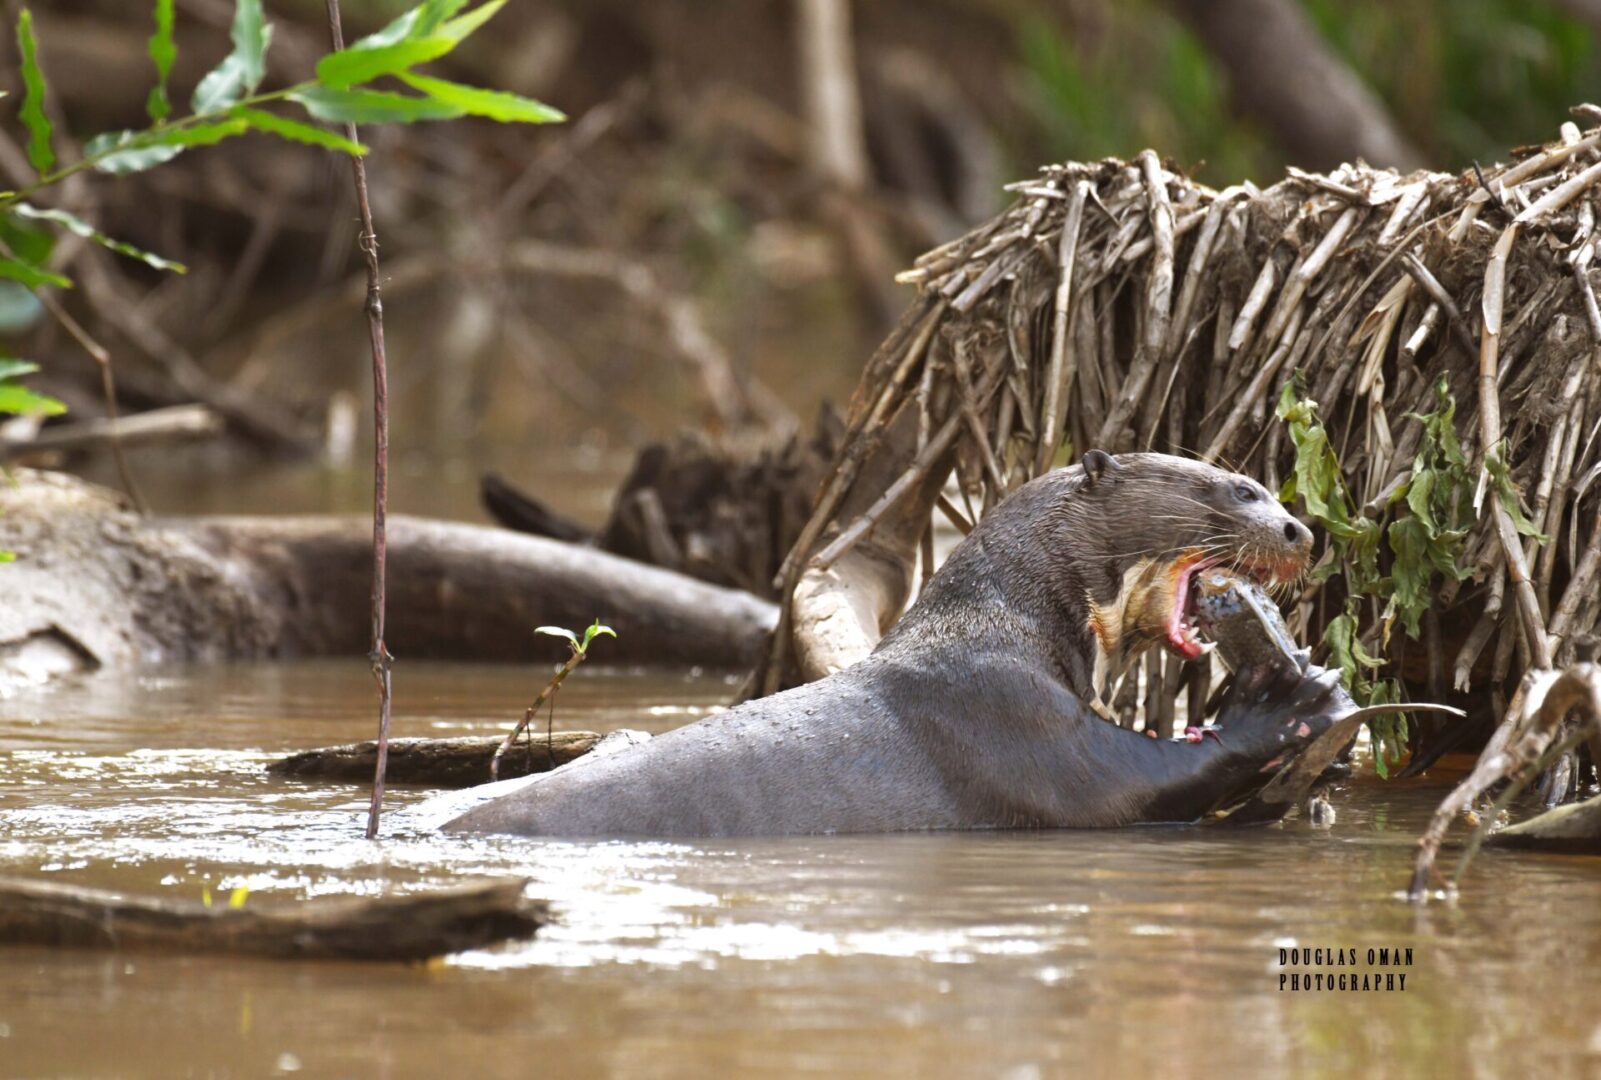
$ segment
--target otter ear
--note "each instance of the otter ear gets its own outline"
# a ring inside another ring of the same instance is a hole
[[[1083,454],[1081,461],[1088,483],[1092,486],[1101,482],[1108,474],[1114,475],[1123,468],[1114,457],[1099,449],[1090,449]]]

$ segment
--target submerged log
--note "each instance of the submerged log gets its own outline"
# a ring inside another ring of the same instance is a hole
[[[490,763],[502,740],[500,736],[439,738],[402,738],[390,740],[386,776],[388,784],[411,784],[448,788],[464,788],[490,782]],[[267,772],[276,776],[306,780],[370,782],[376,763],[376,742],[372,740],[299,752],[269,764]],[[553,769],[587,754],[602,737],[596,732],[578,731],[536,735],[530,740],[521,740],[501,759],[501,779],[510,779]]]
[[[9,645],[53,635],[81,655],[87,666],[240,658],[366,655],[371,523],[355,516],[140,518],[112,493],[61,474],[15,470],[16,483],[0,486],[0,548],[18,556],[5,570],[5,602],[0,607],[0,665]],[[555,645],[531,632],[539,624],[582,626],[599,617],[618,631],[606,652],[607,660],[736,668],[753,665],[777,616],[773,606],[750,595],[596,551],[485,527],[398,516],[390,519],[389,647],[400,657],[505,661],[549,660]]]
[[[214,954],[235,954],[291,959],[323,958],[386,961],[415,961],[532,936],[549,919],[547,906],[524,898],[523,880],[479,880],[427,892],[370,898],[320,897],[281,906],[208,907],[196,902],[129,896],[115,891],[35,881],[0,879],[0,944]]]
[[[1581,803],[1558,806],[1535,817],[1508,827],[1490,835],[1486,841],[1490,846],[1578,854],[1601,854],[1601,795]]]

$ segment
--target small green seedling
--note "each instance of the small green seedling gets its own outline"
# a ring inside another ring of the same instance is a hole
[[[552,705],[547,720],[547,753],[553,757],[553,723],[554,697],[566,677],[587,658],[587,650],[598,636],[618,637],[613,629],[600,623],[597,618],[580,636],[572,630],[556,626],[540,626],[535,629],[535,633],[567,639],[570,652],[567,660],[526,710],[523,717],[497,748],[490,765],[490,780],[499,780],[498,772],[501,759],[535,718],[539,709],[548,699]]]
[[[584,655],[595,637],[604,635],[616,638],[616,633],[611,627],[600,624],[597,619],[585,630],[581,639],[572,631],[562,627],[552,626],[541,626],[536,628],[534,633],[565,638],[575,652]]]

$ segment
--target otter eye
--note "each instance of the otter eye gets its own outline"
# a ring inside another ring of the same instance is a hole
[[[1235,485],[1234,492],[1237,499],[1242,502],[1251,502],[1258,501],[1260,497],[1257,491],[1253,487],[1242,483]]]

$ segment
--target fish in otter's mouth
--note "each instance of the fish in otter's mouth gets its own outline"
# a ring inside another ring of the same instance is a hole
[[[1141,623],[1143,629],[1157,637],[1176,655],[1193,661],[1211,650],[1211,644],[1202,641],[1199,635],[1197,578],[1207,570],[1226,565],[1237,575],[1266,589],[1271,589],[1295,580],[1306,567],[1302,560],[1288,556],[1273,560],[1221,557],[1191,550],[1168,562],[1162,572],[1151,576],[1137,609],[1150,613]],[[1153,616],[1160,619],[1158,626],[1152,626]]]

